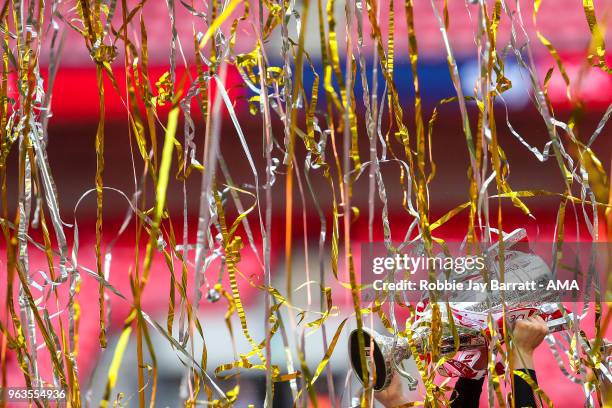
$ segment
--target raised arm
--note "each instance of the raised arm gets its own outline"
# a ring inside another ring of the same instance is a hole
[[[537,379],[534,365],[533,356],[534,351],[542,342],[545,337],[548,333],[548,328],[545,321],[539,316],[535,316],[527,319],[519,320],[515,323],[512,334],[513,346],[511,357],[513,366],[515,370],[520,370],[528,374],[535,383],[537,383]],[[537,407],[531,386],[527,382],[515,374],[514,379],[515,388],[514,393],[516,407]]]

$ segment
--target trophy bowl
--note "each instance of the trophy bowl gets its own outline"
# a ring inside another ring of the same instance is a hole
[[[397,340],[389,336],[385,336],[363,327],[364,346],[366,362],[369,368],[374,367],[375,374],[374,391],[380,391],[385,389],[390,383],[395,371],[395,366],[411,355],[406,339],[399,338]],[[360,356],[361,352],[359,347],[358,330],[356,329],[350,333],[348,342],[350,363],[359,381],[363,384],[363,374]]]

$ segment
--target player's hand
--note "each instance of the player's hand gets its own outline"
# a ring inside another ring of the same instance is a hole
[[[401,406],[410,402],[403,392],[402,380],[400,375],[395,372],[388,387],[381,391],[375,393],[375,398],[386,408],[392,408]]]
[[[548,333],[548,327],[545,321],[539,316],[534,316],[529,318],[518,320],[516,321],[512,332],[513,348],[512,356],[514,369],[522,369],[520,368],[534,369],[533,358],[533,352],[542,342]]]

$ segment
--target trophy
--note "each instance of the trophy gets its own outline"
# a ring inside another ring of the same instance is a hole
[[[366,363],[375,374],[373,387],[374,391],[381,391],[388,387],[396,371],[408,380],[408,385],[411,390],[416,389],[417,381],[414,377],[400,367],[402,362],[412,357],[407,338],[386,336],[367,328],[362,328]],[[486,358],[486,353],[481,353],[482,349],[487,346],[487,339],[480,333],[476,332],[470,333],[464,332],[459,334],[459,347],[457,353],[441,367],[440,374],[451,377],[457,377],[478,378],[485,374],[487,370],[478,370],[474,367],[481,358]],[[350,333],[348,343],[350,364],[360,382],[364,385],[358,336],[358,330],[356,329]],[[453,335],[442,337],[439,347],[441,354],[452,354],[455,350]],[[423,331],[414,335],[416,350],[419,354],[424,354],[427,349],[427,340],[425,336],[429,334]],[[566,328],[566,319],[562,317],[547,321],[549,333],[557,332]]]
[[[489,328],[491,318],[500,332],[503,327],[503,318],[511,325],[517,320],[539,315],[547,322],[550,333],[565,329],[566,318],[557,307],[558,297],[553,293],[534,290],[515,290],[504,294],[484,290],[480,292],[448,292],[432,301],[427,294],[416,304],[414,321],[411,326],[412,339],[420,359],[436,346],[439,353],[450,357],[437,371],[442,375],[452,377],[480,378],[486,374],[487,369],[481,369],[478,363],[487,358],[486,348],[490,337]],[[390,383],[395,371],[399,371],[409,382],[410,388],[416,388],[417,381],[400,367],[402,362],[412,356],[407,338],[385,336],[369,329],[363,328],[364,351],[359,349],[358,331],[354,330],[349,337],[349,353],[351,365],[359,380],[363,383],[363,377],[361,356],[365,354],[367,363],[374,375],[374,391],[384,390]],[[544,260],[535,254],[527,252],[507,250],[504,254],[505,276],[504,282],[520,282],[533,281],[535,288],[551,279],[551,272]],[[434,345],[430,344],[430,336],[433,317],[433,304],[437,303],[441,324],[440,341]],[[440,273],[438,280],[454,279],[464,282],[472,281],[472,286],[475,281],[484,281],[480,273],[469,276],[446,276]],[[489,252],[491,261],[488,269],[490,278],[494,278],[498,273],[495,258],[498,254],[491,248]],[[449,323],[452,318],[455,328],[453,332]],[[457,348],[454,341],[458,336],[458,344]]]

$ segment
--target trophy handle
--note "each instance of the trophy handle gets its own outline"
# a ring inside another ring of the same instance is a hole
[[[418,380],[413,377],[409,372],[403,369],[403,368],[400,361],[400,363],[394,363],[395,365],[395,371],[400,375],[406,379],[407,383],[407,385],[410,391],[415,391],[417,388],[418,384]]]

